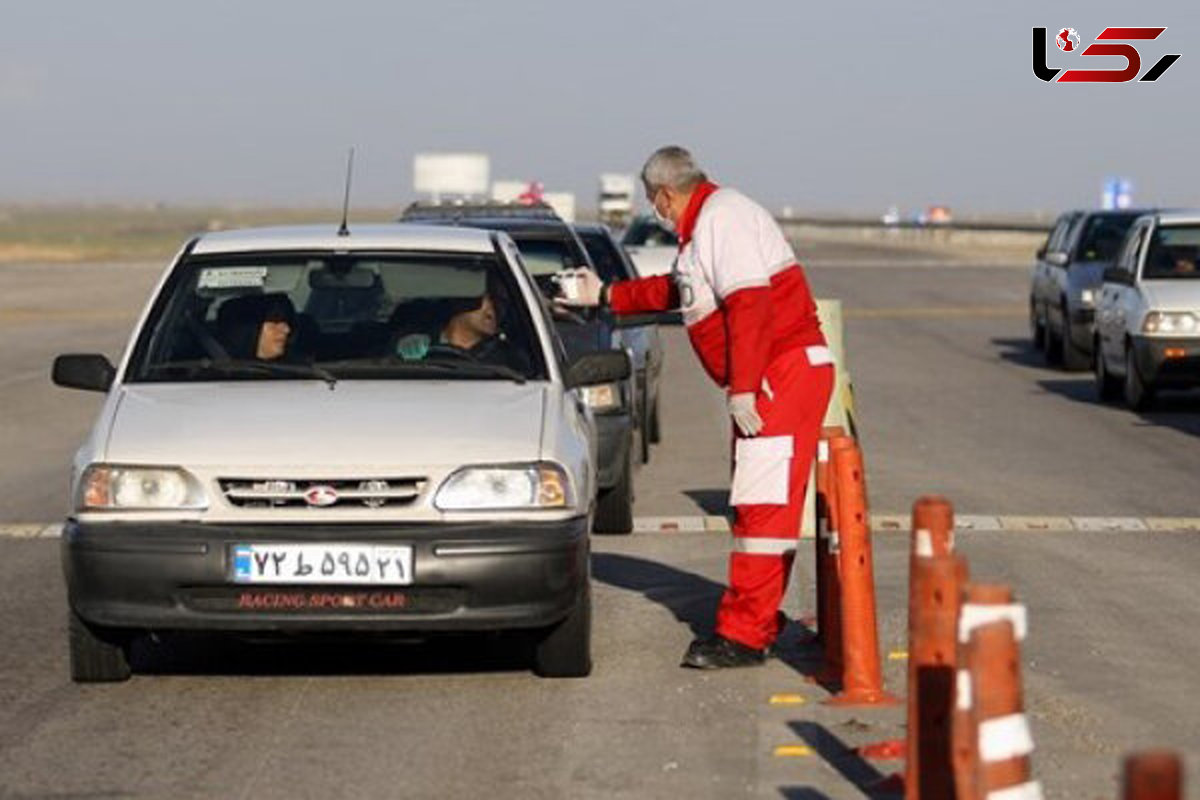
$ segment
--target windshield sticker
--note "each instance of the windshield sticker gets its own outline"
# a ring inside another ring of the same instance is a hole
[[[262,287],[265,283],[268,272],[268,267],[221,267],[219,268],[207,268],[201,271],[199,279],[198,288],[205,289],[239,288]]]

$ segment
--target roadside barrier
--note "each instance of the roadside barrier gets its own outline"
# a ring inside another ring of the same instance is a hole
[[[848,437],[837,437],[830,441],[831,461],[834,477],[837,510],[838,564],[842,650],[842,672],[841,691],[825,702],[837,706],[887,705],[900,702],[884,690],[879,650],[872,550],[867,514],[867,506],[862,455],[856,443]]]
[[[907,736],[858,747],[854,752],[866,758],[905,758],[905,770],[870,785],[869,791],[903,792],[906,800],[1043,800],[1042,784],[1034,778],[1031,760],[1035,747],[1024,708],[1020,645],[1027,633],[1027,612],[1008,585],[970,582],[967,560],[955,553],[954,514],[951,502],[940,496],[922,496],[913,505],[909,564]],[[862,455],[857,443],[834,426],[823,429],[814,474],[819,521],[815,555],[818,634],[825,656],[816,680],[837,679],[840,670],[841,691],[825,702],[835,706],[885,705],[899,702],[883,688],[877,624],[872,553]],[[1182,800],[1182,759],[1174,752],[1150,751],[1129,755],[1123,769],[1123,800]]]
[[[839,531],[835,480],[830,458],[831,454],[830,442],[836,438],[844,438],[846,432],[840,427],[828,427],[823,429],[818,445],[815,480],[816,484],[818,512],[817,535],[814,548],[815,558],[817,620],[817,640],[822,645],[823,663],[815,678],[818,682],[829,683],[840,680],[842,676],[842,653],[840,583],[838,571]]]
[[[1183,773],[1182,760],[1177,753],[1166,751],[1147,751],[1129,755],[1124,762],[1123,800],[1182,800]]]

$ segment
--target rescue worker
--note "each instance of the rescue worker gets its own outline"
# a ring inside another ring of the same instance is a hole
[[[682,666],[711,669],[762,664],[785,619],[778,611],[792,570],[800,529],[806,484],[834,380],[833,359],[826,345],[806,277],[781,229],[767,211],[738,191],[711,183],[686,149],[669,145],[652,154],[641,171],[646,196],[660,222],[677,230],[680,246],[673,273],[607,284],[587,269],[560,272],[560,281],[575,281],[563,305],[608,306],[617,315],[681,309],[691,343],[705,370],[725,392],[734,430],[734,470],[730,498],[735,513],[728,586],[719,604],[714,636],[693,641],[683,659]]]

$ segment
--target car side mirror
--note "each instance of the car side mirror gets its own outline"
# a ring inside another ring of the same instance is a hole
[[[53,364],[52,375],[52,382],[59,386],[90,391],[107,392],[111,386],[116,374],[116,369],[103,354],[64,354],[56,357]]]
[[[631,366],[628,354],[623,350],[610,350],[583,355],[574,361],[568,368],[565,379],[567,388],[575,388],[617,382],[627,379],[631,373]]]
[[[1131,274],[1124,270],[1116,267],[1107,267],[1103,273],[1103,282],[1128,285],[1132,285]]]
[[[1068,255],[1064,252],[1057,251],[1046,254],[1045,259],[1048,263],[1057,266],[1065,266],[1068,262]]]
[[[669,312],[629,315],[622,316],[618,315],[614,317],[614,328],[628,328],[652,325],[683,325],[682,312]]]
[[[1047,251],[1045,246],[1041,246],[1037,250],[1035,255],[1037,259],[1044,259]]]

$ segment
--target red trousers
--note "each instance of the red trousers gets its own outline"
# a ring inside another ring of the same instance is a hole
[[[759,650],[771,644],[779,633],[776,613],[787,588],[801,528],[806,487],[823,421],[834,383],[834,369],[827,347],[797,347],[775,357],[766,368],[763,383],[757,393],[757,410],[765,425],[756,438],[735,437],[734,476],[730,502],[736,510],[728,586],[719,605],[716,633]]]

